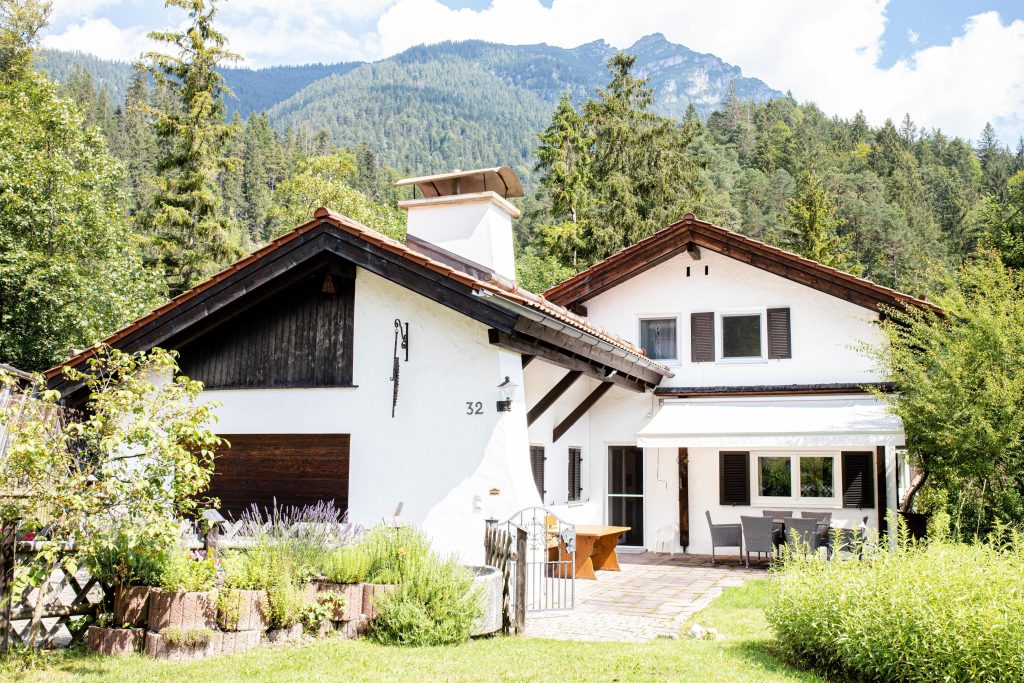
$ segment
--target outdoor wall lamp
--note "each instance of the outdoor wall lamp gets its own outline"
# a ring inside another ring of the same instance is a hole
[[[503,412],[511,411],[512,404],[518,385],[512,382],[507,375],[502,383],[498,386],[502,399],[497,402],[497,412]]]

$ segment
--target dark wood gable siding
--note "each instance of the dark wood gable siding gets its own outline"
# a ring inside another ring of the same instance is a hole
[[[354,269],[335,266],[330,270],[318,269],[298,282],[203,335],[180,349],[182,373],[203,382],[210,389],[239,388],[308,387],[349,386],[353,380],[353,356]],[[333,288],[333,293],[322,291]],[[329,287],[324,278],[330,278]]]

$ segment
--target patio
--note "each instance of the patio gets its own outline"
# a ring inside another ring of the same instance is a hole
[[[526,635],[530,637],[566,640],[635,642],[648,641],[660,637],[675,637],[686,620],[720,594],[725,587],[741,584],[749,578],[766,575],[764,566],[745,568],[738,557],[719,557],[718,564],[712,565],[710,556],[645,552],[640,554],[619,553],[620,572],[599,571],[597,581],[576,580],[576,609],[561,611],[531,612],[527,614]]]

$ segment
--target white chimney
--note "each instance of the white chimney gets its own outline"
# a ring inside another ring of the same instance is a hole
[[[515,279],[515,266],[512,225],[512,219],[521,213],[506,199],[524,195],[521,181],[509,167],[498,167],[400,180],[396,186],[414,185],[414,198],[399,202],[399,207],[408,211],[407,244],[429,256],[483,279],[495,274],[509,280]]]

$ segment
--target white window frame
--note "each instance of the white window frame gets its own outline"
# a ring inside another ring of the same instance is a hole
[[[670,313],[660,314],[652,313],[650,314],[642,314],[636,315],[636,321],[635,325],[636,333],[636,346],[642,349],[641,342],[642,337],[641,330],[641,322],[649,320],[675,320],[676,324],[676,334],[675,357],[668,359],[650,359],[669,366],[677,366],[682,364],[682,356],[681,352],[683,335],[682,322],[682,316],[678,313]]]
[[[842,507],[841,482],[841,453],[837,451],[805,451],[780,449],[751,451],[751,500],[753,506],[777,507],[784,506],[803,508]],[[800,459],[830,457],[833,461],[833,497],[805,497],[799,495],[800,483]],[[760,495],[760,468],[759,461],[760,457],[789,457],[791,478],[790,495],[777,497]]]
[[[767,308],[750,308],[719,311],[715,312],[715,330],[716,362],[720,364],[750,364],[767,363]],[[758,315],[760,323],[760,356],[728,358],[724,356],[724,331],[723,318],[730,317]]]

